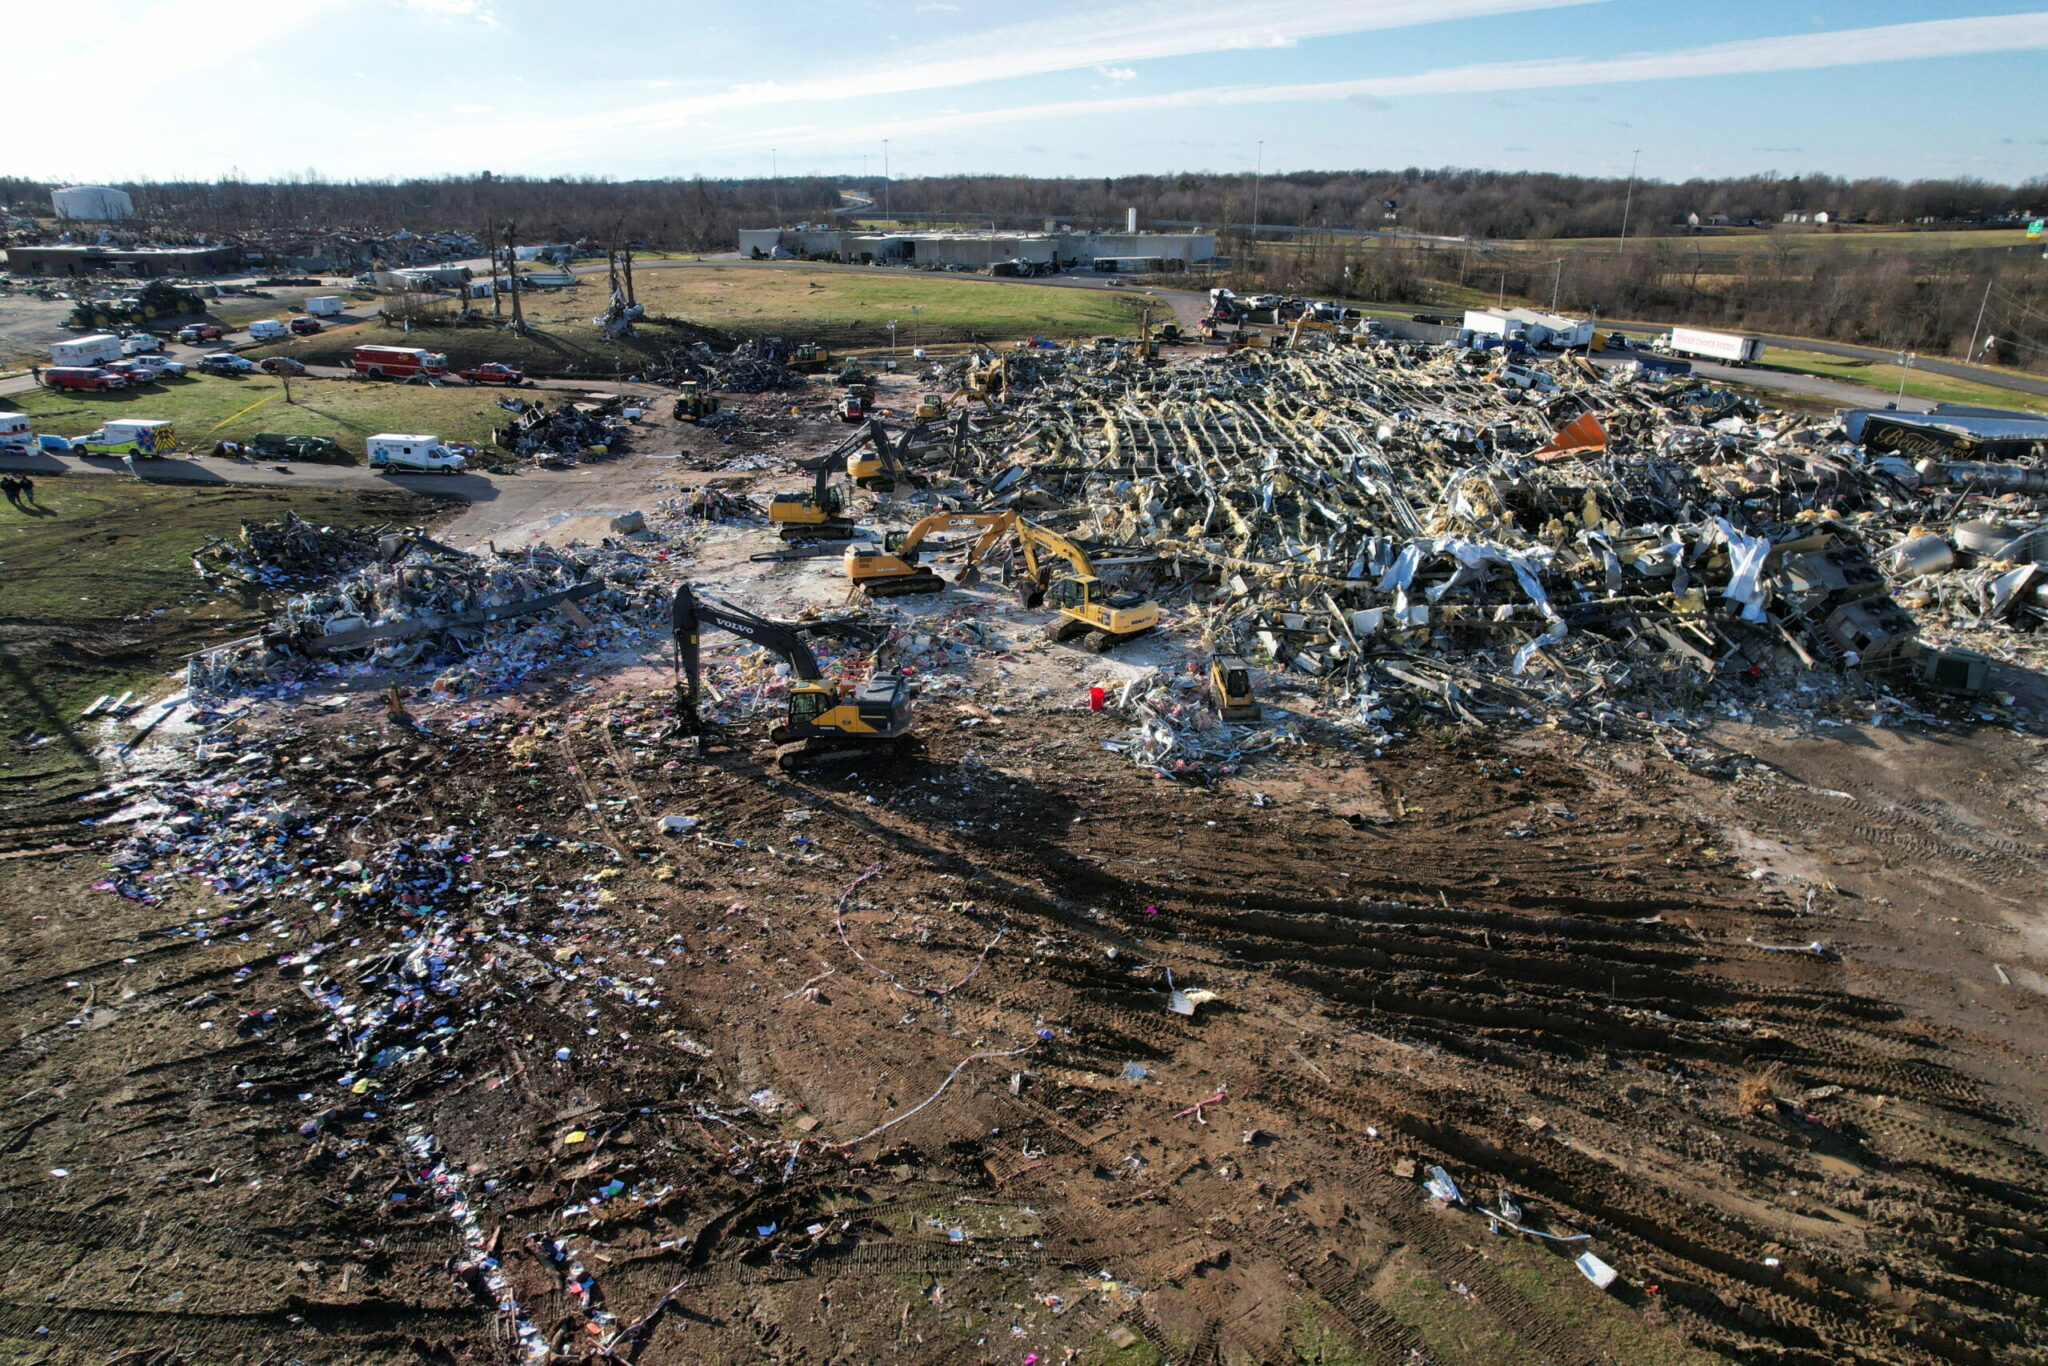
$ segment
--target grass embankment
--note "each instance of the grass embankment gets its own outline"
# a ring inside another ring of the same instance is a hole
[[[1813,375],[1871,387],[1874,407],[1898,396],[1902,370],[1897,364],[1851,358],[1831,354],[1769,347],[1755,370]],[[1929,401],[1978,405],[2048,413],[2048,398],[1910,367],[1905,370],[1905,394]]]
[[[688,320],[683,327],[643,321],[630,341],[603,342],[592,320],[606,304],[603,276],[584,277],[574,287],[525,295],[522,307],[535,334],[521,337],[492,324],[460,328],[416,326],[410,334],[378,324],[343,327],[250,353],[255,355],[286,354],[314,364],[343,364],[351,347],[368,342],[417,345],[444,352],[458,368],[491,359],[515,364],[541,375],[629,376],[663,352],[696,339],[690,325],[715,328],[740,336],[820,337],[871,352],[888,347],[887,321],[896,320],[899,347],[970,335],[996,343],[1039,335],[1064,338],[1131,331],[1143,304],[1125,295],[901,270],[823,270],[796,265],[686,265],[636,273],[636,297],[649,315]]]
[[[103,693],[156,689],[187,653],[247,633],[262,616],[262,600],[243,588],[221,591],[198,576],[191,555],[213,537],[235,537],[243,520],[278,519],[289,509],[314,522],[421,524],[440,515],[446,503],[398,489],[362,492],[166,486],[95,476],[37,478],[37,513],[0,503],[0,799],[21,802],[55,785],[90,780],[92,744],[78,713]]]
[[[451,386],[441,388],[361,380],[294,378],[290,383],[292,402],[286,403],[283,380],[267,376],[226,378],[196,374],[137,389],[100,394],[34,391],[5,400],[33,418],[36,430],[71,437],[92,431],[110,419],[162,419],[174,422],[181,449],[204,453],[220,440],[242,440],[258,432],[331,437],[358,463],[363,458],[365,437],[382,432],[422,433],[487,446],[503,415],[495,401],[501,390]]]

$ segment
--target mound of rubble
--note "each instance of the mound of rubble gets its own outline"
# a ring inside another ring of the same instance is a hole
[[[809,380],[789,364],[794,348],[780,337],[755,337],[722,354],[703,341],[671,350],[649,370],[648,377],[661,383],[676,385],[694,381],[715,392],[756,393],[802,388]]]
[[[258,635],[193,657],[187,672],[192,695],[220,698],[272,685],[403,670],[440,670],[431,687],[436,696],[459,697],[511,690],[550,666],[633,643],[664,618],[665,598],[647,579],[653,556],[622,545],[566,551],[540,547],[488,556],[472,555],[414,537],[395,559],[370,565],[289,599]]]
[[[243,520],[237,539],[212,538],[193,555],[193,565],[203,579],[229,578],[268,587],[292,587],[319,581],[361,567],[377,555],[381,541],[393,533],[393,526],[355,527],[311,523],[289,509],[283,518],[261,521]]]
[[[499,406],[513,416],[511,422],[495,430],[494,441],[501,449],[542,460],[614,453],[623,447],[628,429],[627,411],[636,401],[621,395],[594,395],[579,399],[562,399],[552,406],[543,401],[508,396],[498,399]]]
[[[1954,663],[1922,649],[1912,608],[1978,619],[2048,606],[2038,570],[2013,564],[2014,545],[2048,554],[2048,535],[2016,540],[2048,512],[2026,477],[1928,473],[1851,440],[1838,421],[1764,411],[1749,397],[1710,387],[1655,383],[1577,363],[1548,365],[1540,387],[1510,388],[1484,361],[1442,348],[1382,346],[1235,352],[1196,366],[1148,367],[1121,350],[1022,351],[970,363],[960,379],[991,398],[964,447],[961,470],[994,505],[1075,509],[1071,535],[1117,544],[1151,565],[1136,572],[1139,587],[1196,581],[1182,625],[1213,645],[1321,682],[1356,722],[1375,732],[1401,708],[1455,721],[1575,721],[1606,729],[1697,704],[1715,681],[1819,670],[1881,689]],[[1964,556],[1918,558],[1928,524],[1967,517],[1987,499],[1999,500],[2000,520],[1961,581],[1916,581],[1902,603],[1884,569],[1895,564],[1947,567]]]

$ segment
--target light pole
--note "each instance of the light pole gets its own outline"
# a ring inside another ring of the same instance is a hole
[[[1618,247],[1618,255],[1625,255],[1626,238],[1629,214],[1632,203],[1633,182],[1636,177],[1637,166],[1639,161],[1640,149],[1635,149],[1632,154],[1631,170],[1625,199],[1624,210]]]
[[[1557,312],[1561,290],[1561,273],[1565,258],[1557,258],[1554,263],[1556,270],[1554,278],[1553,295],[1551,310],[1553,314]]]
[[[924,305],[909,305],[909,310],[913,316],[913,349],[917,349],[921,344],[921,331],[919,318],[924,309]]]
[[[896,363],[896,338],[898,323],[894,318],[885,323],[890,337],[890,365],[893,370]]]
[[[1899,363],[1901,370],[1901,376],[1896,407],[1903,404],[1907,380],[1910,369],[1917,360],[1917,354],[1903,350],[1899,354]]]
[[[1253,190],[1253,208],[1251,236],[1249,246],[1250,252],[1256,253],[1259,228],[1259,214],[1263,156],[1263,140],[1256,143],[1257,149]]]

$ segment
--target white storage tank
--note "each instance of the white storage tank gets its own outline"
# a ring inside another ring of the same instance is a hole
[[[132,198],[126,192],[108,186],[74,186],[53,191],[51,196],[54,212],[59,219],[94,221],[128,220],[135,213]]]

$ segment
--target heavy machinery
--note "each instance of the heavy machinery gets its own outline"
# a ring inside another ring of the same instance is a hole
[[[1081,637],[1084,648],[1099,653],[1154,629],[1160,616],[1158,605],[1135,591],[1111,592],[1103,585],[1084,550],[1067,537],[1019,517],[1015,529],[1024,554],[1025,573],[1019,589],[1025,607],[1035,608],[1048,600],[1059,616],[1046,630],[1053,640],[1066,641]],[[1053,578],[1049,557],[1065,561],[1071,572],[1065,577]]]
[[[901,483],[916,487],[923,482],[902,458],[901,442],[893,441],[883,423],[878,418],[870,418],[865,433],[868,447],[854,446],[848,454],[846,465],[847,473],[856,486],[891,492]]]
[[[1293,321],[1287,334],[1288,345],[1298,346],[1305,335],[1319,334],[1330,337],[1334,345],[1339,342],[1340,330],[1336,321],[1304,312]]]
[[[991,512],[942,512],[929,515],[907,531],[886,531],[881,550],[862,545],[850,546],[843,554],[843,566],[851,585],[874,597],[940,592],[948,585],[933,569],[920,563],[920,548],[932,533],[979,527],[984,531],[970,549],[957,583],[968,588],[979,580],[979,564],[986,552],[1016,526],[1017,515],[1010,511]]]
[[[808,492],[790,492],[772,495],[768,511],[770,520],[785,540],[813,539],[834,540],[850,539],[855,529],[853,520],[847,516],[843,489],[830,486],[831,474],[843,468],[848,456],[858,443],[870,438],[864,429],[816,461],[801,467],[813,475],[813,486]]]
[[[1234,722],[1259,722],[1262,718],[1261,709],[1252,692],[1249,667],[1241,657],[1228,655],[1212,656],[1208,682],[1210,700],[1223,720]]]
[[[872,390],[865,380],[848,384],[845,392],[838,402],[836,411],[842,422],[852,423],[866,419],[872,406]]]
[[[945,398],[941,393],[925,393],[914,411],[914,419],[921,421],[936,420],[943,416],[945,408]]]
[[[697,710],[700,685],[699,638],[704,628],[721,629],[759,645],[786,661],[795,677],[784,722],[771,731],[777,765],[787,771],[835,762],[904,754],[911,750],[909,680],[901,675],[871,679],[863,683],[826,683],[812,650],[793,627],[708,598],[699,598],[689,584],[679,584],[672,603],[672,629],[685,681],[677,693],[677,732],[697,740],[700,755],[706,747],[706,727]]]
[[[830,351],[822,345],[812,342],[800,342],[793,347],[787,365],[792,369],[804,373],[815,373],[830,367],[833,361]]]
[[[679,386],[679,393],[673,408],[674,420],[697,422],[718,412],[721,400],[703,389],[698,381],[684,381]]]

